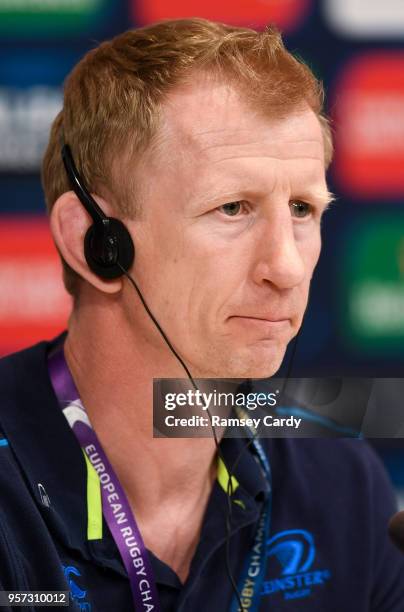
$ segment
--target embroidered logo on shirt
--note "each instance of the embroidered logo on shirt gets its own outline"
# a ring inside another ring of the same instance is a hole
[[[69,586],[71,599],[77,604],[78,609],[82,612],[91,612],[92,608],[90,603],[84,601],[87,594],[87,590],[82,589],[71,577],[72,574],[77,577],[82,576],[79,570],[73,566],[62,566],[63,568],[64,574]]]
[[[269,566],[271,574],[276,576],[263,582],[262,597],[277,594],[282,594],[285,600],[298,599],[310,596],[314,588],[318,588],[330,579],[331,573],[329,569],[311,569],[315,561],[316,549],[312,534],[306,530],[297,529],[280,532],[267,540],[266,551],[267,557],[271,559]]]

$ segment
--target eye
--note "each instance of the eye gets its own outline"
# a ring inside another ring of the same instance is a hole
[[[299,201],[291,201],[289,204],[291,211],[292,216],[299,218],[304,218],[308,216],[312,213],[312,206],[309,204],[305,202]]]
[[[219,207],[218,206],[218,210],[227,216],[229,216],[233,217],[239,215],[239,214],[243,209],[243,205],[245,209],[245,205],[244,202],[240,201],[237,201],[233,202],[227,203]]]

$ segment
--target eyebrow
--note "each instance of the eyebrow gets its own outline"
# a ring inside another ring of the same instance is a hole
[[[336,201],[336,196],[327,189],[326,190],[322,189],[317,190],[313,189],[296,196],[297,198],[301,197],[303,199],[307,199],[313,202],[322,207],[326,210],[332,203]]]
[[[336,196],[327,189],[322,188],[318,189],[312,188],[314,189],[303,190],[300,192],[296,192],[297,195],[291,196],[291,200],[296,199],[307,200],[324,209],[324,211],[328,209],[331,204],[337,199]],[[194,204],[196,207],[204,203],[209,202],[213,203],[217,200],[218,201],[227,197],[229,198],[236,197],[243,192],[244,192],[246,198],[258,195],[251,190],[234,190],[230,191],[224,192],[219,195],[211,193],[212,194],[207,194],[202,198],[198,198]]]

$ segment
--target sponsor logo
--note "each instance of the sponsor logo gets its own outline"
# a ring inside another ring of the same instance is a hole
[[[54,336],[65,328],[70,306],[70,299],[63,287],[61,265],[50,234],[46,218],[24,217],[13,218],[3,216],[0,225],[0,355],[16,350],[46,337]]]
[[[385,198],[397,199],[404,195],[404,52],[386,52],[364,54],[347,65],[340,78],[335,94],[336,153],[334,167],[335,178],[339,185],[340,190],[355,197],[366,199]]]
[[[87,594],[87,590],[82,589],[77,583],[75,579],[76,577],[80,577],[81,575],[80,571],[76,567],[72,566],[62,566],[63,568],[64,574],[69,586],[70,592],[70,597],[76,604],[78,608],[81,612],[91,612],[92,608],[90,603],[84,601]]]
[[[359,0],[326,0],[323,4],[325,17],[329,24],[333,28],[339,33],[358,38],[372,37],[377,38],[388,38],[402,36],[404,32],[404,3],[400,0]]]
[[[282,596],[284,600],[294,600],[309,597],[314,589],[321,588],[331,577],[330,569],[317,569],[312,567],[315,562],[316,550],[312,534],[305,530],[295,529],[280,532],[267,540],[266,553],[271,560],[272,572],[276,572],[275,576],[263,582],[262,596],[273,596],[277,594]]]
[[[171,18],[188,18],[196,16],[237,25],[243,24],[259,26],[265,26],[269,23],[274,23],[284,31],[290,31],[301,25],[302,20],[307,16],[312,4],[312,0],[250,0],[246,2],[236,2],[229,0],[218,2],[214,0],[191,0],[187,2],[183,0],[171,0],[168,4],[167,0],[133,0],[133,13],[135,23],[147,24],[160,19]]]

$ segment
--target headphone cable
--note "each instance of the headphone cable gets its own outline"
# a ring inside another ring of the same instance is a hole
[[[226,517],[226,568],[227,574],[240,607],[239,612],[246,612],[241,600],[241,597],[239,592],[230,567],[230,558],[229,547],[231,531],[232,508],[231,503],[231,497],[234,491],[232,481],[234,473],[229,471],[220,448],[215,428],[212,420],[212,416],[208,408],[206,409],[209,419],[217,454],[225,467],[228,475],[227,488],[227,505],[228,505]],[[117,260],[117,265],[121,270],[123,274],[129,281],[138,295],[148,315],[156,327],[170,350],[181,365],[195,390],[199,390],[187,366],[172,344],[149,307],[133,277],[132,277]]]

